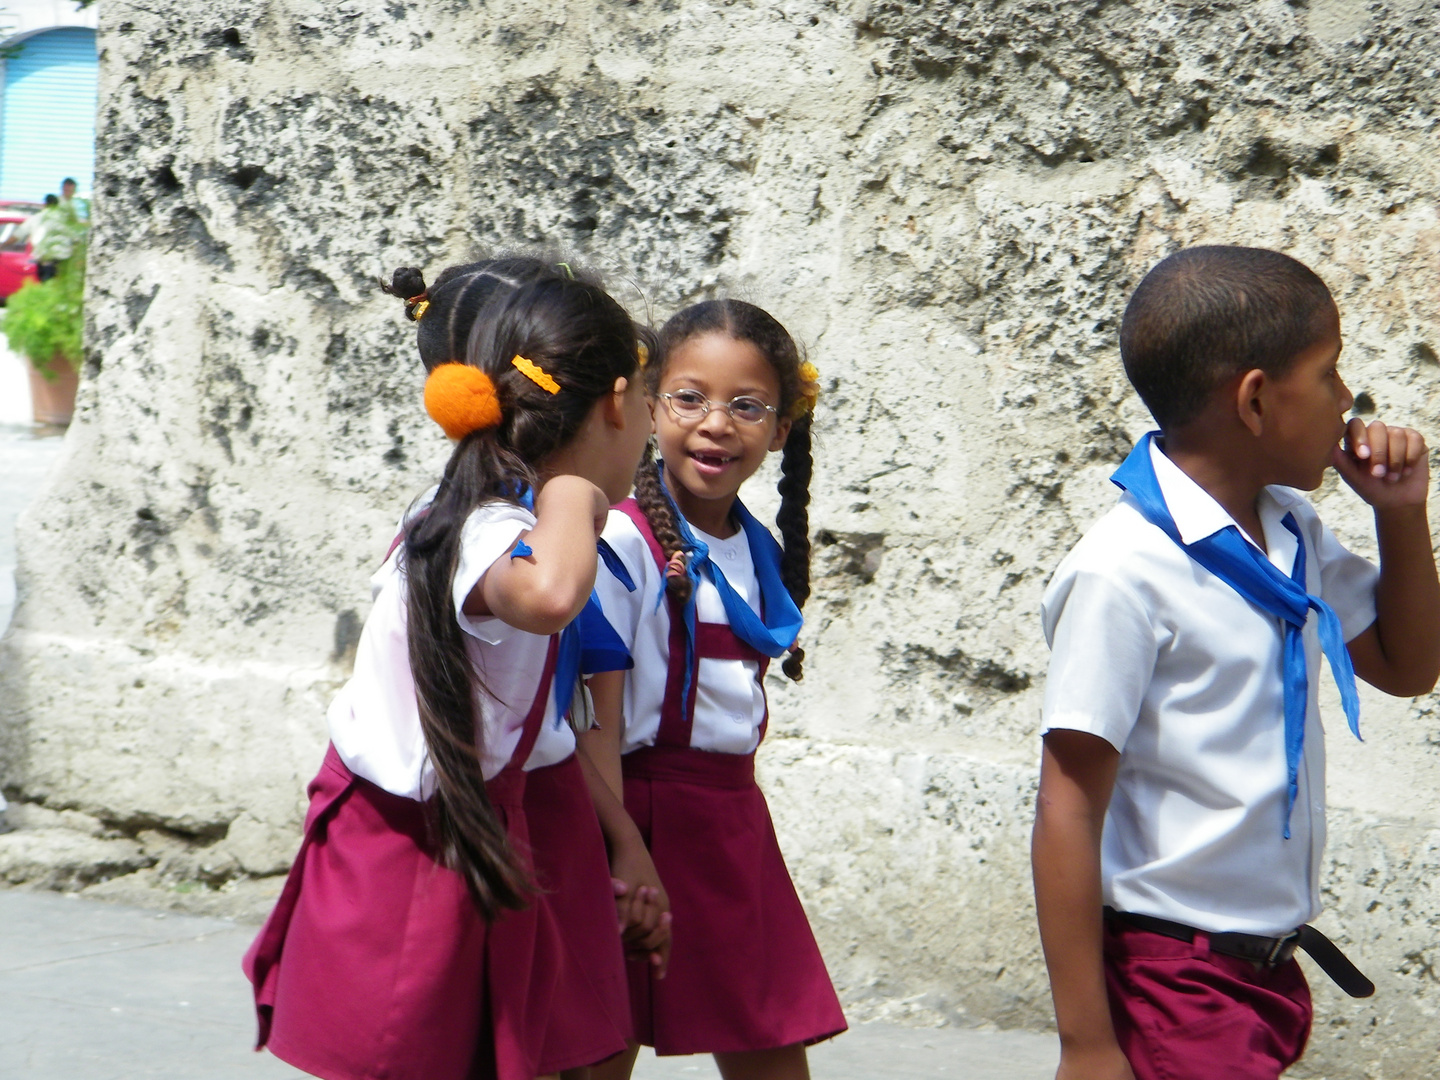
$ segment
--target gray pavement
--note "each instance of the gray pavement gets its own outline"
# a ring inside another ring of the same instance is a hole
[[[0,890],[0,1078],[15,1080],[275,1080],[304,1076],[274,1057],[250,1050],[254,1032],[249,988],[239,969],[240,958],[256,931],[253,926],[229,920],[155,912],[53,893]],[[963,1078],[967,1080],[1049,1080],[1056,1062],[1054,1038],[1033,1033],[903,1028],[879,1023],[862,1025],[811,1052],[812,1073],[819,1080]],[[655,1058],[646,1051],[635,1074],[637,1080],[692,1080],[719,1076],[708,1058]]]

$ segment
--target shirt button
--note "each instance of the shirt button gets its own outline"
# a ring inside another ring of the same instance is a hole
[[[740,714],[732,714],[731,718],[733,722],[740,724],[744,724],[748,723],[747,718]]]
[[[733,561],[735,557],[735,551],[728,551],[724,554],[726,558]]]

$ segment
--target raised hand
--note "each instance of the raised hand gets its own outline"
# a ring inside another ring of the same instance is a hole
[[[1389,426],[1378,420],[1367,425],[1359,418],[1349,420],[1342,445],[1336,447],[1332,454],[1332,464],[1346,482],[1363,499],[1378,510],[1424,505],[1428,499],[1429,481],[1428,450],[1423,436],[1413,429]]]

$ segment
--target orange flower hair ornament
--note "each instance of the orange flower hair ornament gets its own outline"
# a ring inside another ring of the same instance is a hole
[[[497,426],[501,422],[502,414],[495,386],[489,376],[475,367],[456,361],[435,366],[427,378],[424,389],[424,404],[427,412],[452,440],[460,440],[474,431]]]
[[[512,365],[534,383],[552,395],[558,394],[561,388],[557,381],[537,365],[530,360],[518,354],[512,358]]]
[[[818,400],[820,390],[818,369],[812,362],[804,361],[799,368],[800,392],[790,411],[791,419],[797,419],[813,411]]]

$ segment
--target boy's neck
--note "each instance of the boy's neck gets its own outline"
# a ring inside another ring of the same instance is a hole
[[[1265,484],[1244,451],[1245,443],[1230,433],[1219,433],[1188,425],[1165,433],[1162,449],[1168,459],[1220,504],[1259,548],[1266,550],[1263,526],[1258,510],[1258,497]]]

